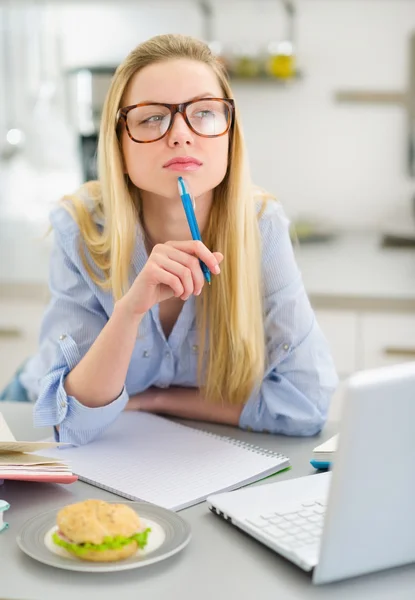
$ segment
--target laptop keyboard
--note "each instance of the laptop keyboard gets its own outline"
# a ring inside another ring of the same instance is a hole
[[[288,551],[295,552],[306,546],[310,547],[319,545],[322,532],[324,516],[326,505],[326,499],[317,499],[315,500],[305,501],[295,508],[290,507],[285,510],[278,510],[252,518],[246,519],[246,523],[260,530],[263,535],[271,539],[275,544]]]

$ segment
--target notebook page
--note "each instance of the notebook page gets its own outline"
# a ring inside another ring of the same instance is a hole
[[[3,467],[6,465],[54,465],[58,466],[62,464],[61,462],[51,458],[47,457],[43,457],[39,455],[24,453],[10,452],[12,453],[0,453],[0,466]]]
[[[10,441],[6,442],[0,441],[0,454],[14,452],[18,453],[31,452],[39,451],[39,450],[51,448],[56,448],[60,445],[55,442],[28,442]]]
[[[0,441],[3,442],[11,442],[15,441],[15,439],[4,418],[1,412],[0,413]]]
[[[57,448],[60,444],[52,441],[44,442],[24,442],[16,441],[14,436],[8,426],[1,412],[0,413],[0,453],[21,452],[33,452],[45,448]]]
[[[279,454],[261,453],[260,449],[251,450],[217,437],[211,436],[192,428],[176,424],[158,416],[139,412],[126,412],[121,414],[117,420],[101,438],[81,447],[42,451],[42,455],[60,458],[71,464],[72,470],[79,478],[112,491],[130,499],[148,501],[173,510],[178,510],[204,500],[210,494],[236,488],[288,467],[288,459]]]

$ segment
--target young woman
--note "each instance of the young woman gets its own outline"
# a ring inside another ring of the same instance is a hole
[[[116,71],[103,110],[98,152],[99,182],[88,182],[50,215],[55,236],[50,275],[51,300],[42,323],[39,353],[28,362],[15,381],[35,404],[34,415],[36,426],[55,426],[61,441],[83,445],[101,434],[125,408],[228,424],[254,430],[293,435],[313,435],[322,428],[337,379],[328,347],[312,311],[293,255],[287,220],[280,205],[251,185],[240,122],[229,84],[221,66],[204,43],[178,34],[155,37],[137,47]],[[178,176],[184,176],[196,201],[196,216],[204,243],[192,240],[178,190]],[[203,261],[212,273],[212,285],[206,285],[199,261]]]

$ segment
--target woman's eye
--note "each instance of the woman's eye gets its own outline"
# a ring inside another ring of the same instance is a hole
[[[157,123],[161,122],[165,117],[164,115],[153,115],[141,121],[140,122],[139,124],[141,125]]]
[[[194,114],[195,117],[199,117],[202,118],[215,116],[214,112],[209,110],[201,110]]]

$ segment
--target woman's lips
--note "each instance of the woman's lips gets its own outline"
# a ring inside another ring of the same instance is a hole
[[[170,160],[165,164],[163,168],[170,170],[177,171],[195,171],[199,169],[202,165],[200,161],[192,157],[179,157]]]
[[[196,163],[172,163],[172,164],[165,168],[169,170],[176,171],[195,171],[199,169],[201,165],[200,165]]]

